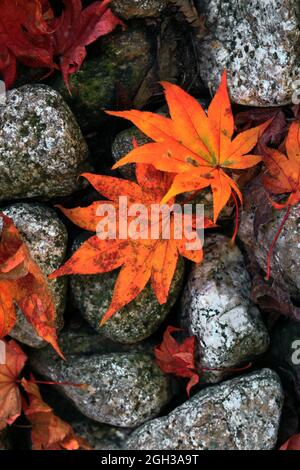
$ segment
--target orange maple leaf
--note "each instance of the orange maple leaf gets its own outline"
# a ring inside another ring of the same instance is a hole
[[[39,389],[32,376],[30,382],[23,378],[21,382],[24,389],[27,393],[29,400],[29,405],[24,401],[23,406],[24,412],[27,418],[32,424],[32,428],[31,437],[33,450],[90,450],[92,449],[88,443],[83,439],[75,435],[74,431],[70,425],[62,420],[54,414],[53,410],[42,399]]]
[[[227,88],[227,77],[224,71],[220,86],[209,107],[207,115],[198,102],[178,86],[166,82],[162,82],[171,118],[165,117],[151,113],[132,110],[121,112],[108,112],[108,114],[121,117],[129,120],[156,143],[146,144],[133,150],[126,156],[115,164],[113,168],[117,168],[128,163],[147,163],[162,171],[176,173],[172,186],[162,200],[164,202],[181,193],[200,190],[210,185],[213,194],[214,212],[214,222],[216,222],[221,210],[227,203],[231,195],[236,194],[242,203],[242,196],[237,185],[224,170],[242,170],[253,166],[261,161],[261,157],[256,155],[247,155],[256,144],[260,136],[271,122],[271,119],[259,126],[240,133],[234,139],[234,121]]]
[[[265,187],[273,195],[288,194],[287,200],[283,203],[278,203],[271,200],[273,207],[279,210],[286,208],[286,213],[273,240],[268,253],[267,262],[267,273],[266,278],[269,279],[270,275],[270,266],[272,253],[284,225],[289,215],[292,206],[296,205],[300,200],[300,123],[295,121],[291,124],[285,144],[287,156],[277,150],[269,148],[265,148],[263,160],[267,170],[266,174],[263,178],[263,183]]]
[[[21,396],[18,384],[18,378],[27,360],[27,357],[19,346],[13,339],[8,342],[5,342],[5,364],[0,364],[0,431],[4,429],[7,425],[11,425],[20,415],[22,410],[22,403]]]
[[[97,274],[111,271],[121,267],[115,286],[111,303],[101,322],[101,325],[124,306],[134,299],[144,288],[151,278],[152,287],[160,304],[166,303],[179,255],[183,256],[195,262],[201,262],[203,255],[202,249],[186,249],[187,240],[184,235],[176,240],[174,234],[174,213],[171,212],[170,239],[162,238],[162,228],[168,220],[169,214],[160,215],[158,237],[154,239],[146,235],[144,239],[122,238],[121,232],[116,233],[115,239],[101,239],[96,235],[89,238],[63,266],[50,275],[50,279],[69,274]],[[153,204],[158,205],[172,182],[173,175],[158,171],[150,165],[140,165],[136,166],[136,173],[137,183],[113,177],[90,174],[86,173],[82,175],[91,183],[98,192],[110,201],[95,202],[87,208],[61,209],[66,216],[76,224],[85,229],[95,232],[101,217],[96,216],[97,209],[102,205],[111,201],[116,208],[117,217],[119,222],[127,227],[127,222],[122,217],[117,206],[120,196],[127,196],[129,203],[142,205],[148,209]],[[148,231],[151,220],[147,220],[141,231]],[[214,226],[211,221],[205,219],[204,223],[205,227]],[[130,227],[132,220],[128,217],[128,229]],[[169,201],[169,207],[173,205],[173,201]]]
[[[3,225],[0,237],[0,339],[9,334],[16,321],[16,312],[14,303],[17,304],[27,319],[32,325],[39,336],[43,339],[51,344],[61,357],[63,357],[58,345],[55,324],[56,313],[53,298],[47,283],[47,279],[35,262],[31,258],[29,251],[16,227],[14,226],[13,221],[2,213],[0,213],[0,220],[2,219]]]

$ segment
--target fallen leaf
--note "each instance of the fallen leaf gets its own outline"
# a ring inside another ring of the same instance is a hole
[[[179,377],[190,378],[186,388],[189,396],[191,388],[199,382],[199,375],[195,363],[195,352],[196,344],[194,336],[187,338],[181,343],[179,343],[173,338],[172,333],[180,331],[180,329],[172,326],[168,326],[163,336],[163,341],[160,346],[157,346],[154,350],[155,357],[158,365],[162,371],[168,374],[173,374]]]
[[[33,450],[92,450],[91,446],[83,439],[75,435],[74,431],[70,425],[62,420],[54,414],[53,410],[42,399],[38,386],[34,381],[34,377],[32,375],[30,382],[23,378],[21,383],[29,398],[29,405],[24,400],[23,405],[24,413],[32,425],[31,437]]]
[[[109,7],[110,0],[95,1],[83,10],[81,0],[68,0],[65,5],[65,9],[61,18],[54,21],[52,25],[54,31],[52,36],[54,56],[58,58],[60,70],[66,85],[69,89],[69,75],[79,70],[80,67],[86,56],[86,46],[90,44],[100,37],[109,33],[114,30],[117,25],[124,27],[124,23],[113,14]]]
[[[64,9],[60,17],[55,17],[50,2],[46,0],[0,0],[0,71],[5,81],[7,88],[11,88],[15,81],[17,73],[17,61],[31,68],[46,68],[51,70],[60,69],[67,87],[69,88],[69,75],[79,69],[86,56],[86,47],[100,37],[113,31],[117,25],[125,25],[112,12],[109,7],[110,0],[95,1],[83,10],[81,0],[65,0]]]
[[[270,276],[270,265],[272,253],[275,245],[279,237],[283,227],[289,215],[292,206],[296,205],[300,200],[300,123],[296,121],[291,124],[285,144],[287,155],[284,154],[277,150],[270,148],[265,148],[263,161],[267,171],[262,180],[265,188],[271,194],[275,195],[288,194],[286,201],[281,203],[271,200],[273,207],[278,210],[286,208],[286,212],[274,239],[270,247],[267,260],[266,276],[268,280]]]
[[[29,322],[41,338],[50,343],[60,356],[63,357],[58,345],[55,324],[56,312],[53,299],[46,278],[38,266],[31,257],[28,249],[16,227],[14,226],[13,221],[2,213],[0,213],[0,218],[3,224],[0,236],[0,339],[9,334],[15,323],[16,319],[16,312],[14,303],[17,304]]]
[[[287,450],[291,451],[300,450],[300,434],[296,434],[291,437],[281,446],[279,450],[284,451],[282,450]]]
[[[5,341],[5,349],[6,355],[5,360],[5,364],[0,364],[0,431],[4,429],[7,425],[11,425],[21,414],[22,406],[21,396],[18,382],[19,376],[27,360],[27,356],[23,352],[19,346],[13,339],[9,341]]]
[[[86,208],[66,209],[59,207],[68,218],[81,227],[91,231],[96,231],[97,225],[103,218],[96,215],[98,208],[107,203],[112,204],[116,211],[117,227],[116,233],[110,238],[102,239],[97,235],[91,236],[63,266],[49,276],[51,280],[59,276],[74,274],[99,274],[121,268],[115,286],[111,303],[100,324],[102,324],[124,306],[134,299],[144,288],[150,279],[153,289],[160,304],[166,303],[179,255],[183,256],[195,262],[200,262],[203,256],[202,249],[186,249],[188,241],[183,234],[176,240],[174,226],[175,222],[175,213],[171,209],[170,226],[170,239],[165,238],[163,230],[169,219],[169,211],[173,205],[173,201],[169,201],[166,212],[158,214],[157,220],[151,218],[151,208],[153,203],[160,209],[159,203],[172,182],[173,175],[160,172],[150,165],[141,165],[136,166],[137,183],[113,177],[97,175],[87,173],[83,175],[102,196],[106,197],[109,201],[99,201]],[[142,211],[142,215],[137,227],[139,229],[136,237],[126,233],[135,228],[135,216],[126,218],[120,213],[118,203],[121,196],[128,196],[128,207],[133,204],[138,204]],[[204,228],[215,225],[208,220],[204,220]],[[176,217],[185,217],[183,212]],[[156,232],[151,232],[151,224]],[[147,213],[143,215],[144,207]]]
[[[198,191],[210,185],[213,194],[214,214],[215,224],[221,211],[232,195],[236,194],[241,203],[242,196],[236,183],[225,170],[233,171],[250,168],[261,161],[261,157],[256,155],[247,155],[256,144],[259,138],[269,125],[271,120],[259,126],[240,133],[234,139],[234,122],[227,87],[226,71],[224,72],[220,86],[206,113],[198,102],[178,86],[166,82],[162,82],[169,107],[171,119],[153,113],[136,111],[108,112],[108,114],[128,119],[156,143],[146,144],[133,150],[126,156],[115,164],[113,168],[117,168],[128,163],[144,163],[151,164],[160,171],[176,173],[172,186],[162,200],[162,204],[180,193]]]

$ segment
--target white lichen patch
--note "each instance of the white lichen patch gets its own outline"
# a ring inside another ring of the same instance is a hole
[[[230,247],[227,238],[221,235],[215,235],[206,238],[205,249],[205,258],[202,264],[194,266],[192,270],[182,298],[182,313],[181,322],[191,335],[195,335],[197,339],[198,361],[200,366],[210,368],[232,368],[262,353],[267,349],[269,342],[268,333],[260,317],[259,312],[250,299],[250,278],[245,268],[242,254],[237,247]],[[211,372],[205,374],[205,380],[210,381],[218,381],[224,376],[223,372]]]
[[[65,362],[57,358],[50,349],[35,352],[31,359],[32,366],[41,374],[51,380],[60,382],[65,381],[88,384],[89,388],[80,388],[65,386],[56,386],[60,391],[71,400],[81,413],[98,422],[123,427],[135,427],[158,415],[171,398],[168,379],[160,370],[150,355],[141,353],[117,353],[87,356],[67,356],[67,361]]]
[[[293,85],[300,75],[300,50],[299,46],[300,34],[299,20],[300,16],[300,5],[298,0],[233,0],[229,1],[221,0],[203,0],[201,4],[206,23],[208,33],[199,45],[200,67],[200,73],[206,84],[215,90],[219,83],[221,74],[225,68],[228,72],[231,98],[236,103],[259,106],[280,105],[292,102]]]
[[[83,170],[87,168],[87,160],[88,150],[78,125],[70,110],[58,93],[49,87],[40,85],[27,85],[8,92],[5,106],[0,106],[0,200],[10,200],[20,198],[39,197],[45,199],[72,194],[79,186],[78,177]]]
[[[161,450],[268,450],[273,449],[276,443],[283,400],[283,393],[279,379],[276,373],[267,368],[257,372],[225,382],[219,385],[207,388],[196,394],[193,398],[174,410],[167,416],[153,420],[135,431],[129,438],[127,442],[127,449]]]

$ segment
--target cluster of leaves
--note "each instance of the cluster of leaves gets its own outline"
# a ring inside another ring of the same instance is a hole
[[[5,342],[6,354],[6,363],[0,366],[0,432],[8,425],[12,425],[23,412],[32,427],[31,434],[32,446],[32,450],[90,450],[91,448],[85,440],[75,435],[72,427],[55,415],[53,411],[42,399],[37,383],[32,375],[28,381],[25,377],[19,378],[27,361],[27,357],[20,347],[14,340]],[[73,386],[81,386],[79,385],[69,384]]]
[[[110,306],[101,320],[102,325],[124,306],[133,300],[145,287],[150,280],[159,304],[164,304],[167,300],[179,255],[199,264],[203,258],[203,249],[188,251],[184,237],[178,240],[172,228],[174,224],[174,212],[171,218],[170,239],[165,239],[162,234],[165,221],[163,211],[159,214],[158,237],[154,238],[141,236],[137,239],[121,236],[122,228],[129,234],[131,224],[137,221],[120,213],[119,197],[127,195],[128,203],[148,208],[155,204],[159,206],[166,204],[172,208],[177,196],[190,192],[189,201],[204,189],[210,188],[213,200],[213,220],[204,219],[204,228],[215,227],[222,210],[232,198],[236,208],[236,223],[233,238],[237,235],[239,203],[243,204],[243,197],[237,182],[241,170],[250,169],[263,161],[265,170],[262,181],[267,191],[277,198],[289,194],[285,203],[271,200],[275,209],[287,209],[281,228],[289,214],[290,208],[300,201],[299,181],[300,175],[300,123],[296,120],[291,124],[286,141],[280,147],[280,151],[267,147],[268,141],[266,137],[272,119],[236,134],[235,125],[227,88],[227,77],[224,71],[220,86],[206,113],[197,100],[175,85],[163,82],[166,97],[169,107],[170,117],[139,111],[108,112],[112,115],[128,119],[153,141],[139,147],[134,144],[134,149],[113,167],[136,163],[136,182],[113,177],[86,173],[82,175],[106,199],[94,202],[90,206],[71,209],[59,208],[74,223],[85,230],[96,232],[98,224],[104,220],[102,208],[109,202],[114,208],[117,216],[116,233],[114,238],[101,239],[98,235],[91,236],[63,266],[50,275],[50,280],[65,275],[79,274],[83,275],[104,273],[121,268],[115,286]],[[14,302],[18,304],[39,335],[51,344],[61,354],[57,344],[54,324],[55,308],[44,277],[32,259],[18,232],[10,219],[2,215],[3,225],[0,243],[0,285],[0,320],[1,338],[9,334],[16,320]],[[189,338],[179,345],[170,334],[177,330],[170,326],[165,334],[163,343],[154,351],[161,370],[189,379],[187,390],[199,382],[199,372],[195,364],[195,338]],[[49,2],[38,2],[42,7],[41,14],[39,23],[30,23],[32,30],[43,30],[49,35],[49,21],[44,19],[52,16],[44,6]],[[82,63],[72,54],[60,62],[66,82],[70,72]],[[22,386],[35,403],[40,403],[40,397],[35,386],[22,381]],[[279,230],[270,249],[267,266],[267,276],[270,275],[270,259],[273,248],[280,234]],[[139,217],[139,226],[148,231],[150,221]],[[55,34],[60,30],[57,21],[52,18]],[[63,21],[69,21],[66,8]],[[28,408],[24,407],[25,414],[29,417]],[[73,1],[69,4],[80,6],[78,2]],[[107,1],[100,4],[107,6]]]
[[[153,141],[141,146],[134,145],[134,149],[114,166],[114,170],[125,164],[136,163],[137,183],[106,176],[87,174],[82,175],[105,197],[116,205],[119,196],[127,196],[130,203],[141,203],[147,206],[153,203],[173,205],[176,196],[188,192],[195,196],[205,188],[211,188],[213,199],[213,222],[205,220],[205,227],[212,227],[217,221],[222,210],[232,197],[235,204],[237,216],[233,239],[238,230],[238,201],[242,204],[243,198],[236,181],[235,172],[253,167],[263,160],[263,155],[249,154],[273,120],[271,119],[255,127],[243,131],[236,135],[233,115],[227,88],[227,77],[224,71],[220,86],[209,107],[207,113],[196,100],[176,85],[164,82],[163,84],[171,118],[148,112],[136,111],[108,112],[108,114],[128,119]],[[84,243],[65,265],[51,275],[50,278],[73,274],[96,274],[110,271],[122,266],[114,291],[111,304],[102,320],[102,324],[140,293],[150,279],[158,301],[162,304],[166,302],[179,255],[199,263],[203,256],[202,250],[195,252],[185,250],[185,240],[144,240],[120,239],[118,233],[115,239],[99,240],[96,235]],[[85,208],[66,209],[61,208],[65,215],[82,228],[95,231],[100,218],[95,215],[98,207],[106,201],[102,201]]]
[[[67,86],[69,82],[69,75],[79,69],[86,55],[86,47],[100,37],[109,33],[118,25],[124,25],[112,12],[109,8],[110,0],[96,1],[83,10],[81,0],[64,0],[64,10],[60,17],[55,17],[49,0],[0,0],[0,70],[8,89],[14,84],[17,74],[17,61],[29,67],[36,68],[45,68],[51,71],[59,69]]]

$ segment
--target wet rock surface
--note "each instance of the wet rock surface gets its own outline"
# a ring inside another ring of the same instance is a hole
[[[239,231],[238,235],[244,245],[250,258],[254,258],[257,263],[263,272],[266,272],[267,259],[268,251],[284,217],[284,211],[272,209],[267,202],[262,208],[259,201],[263,197],[267,197],[263,189],[256,186],[256,181],[249,187],[246,193],[244,210],[242,211]],[[271,260],[271,276],[281,288],[287,291],[295,300],[300,300],[300,273],[298,260],[300,251],[300,207],[297,205],[292,209],[274,248],[273,254]],[[255,200],[251,199],[251,191],[255,196]]]
[[[167,0],[112,0],[111,5],[114,12],[120,17],[126,20],[130,19],[137,18],[158,17],[167,4]]]
[[[45,199],[71,194],[79,188],[78,176],[87,166],[86,162],[88,150],[78,125],[68,107],[59,94],[49,87],[44,85],[27,85],[7,92],[6,105],[0,107],[0,200],[10,200],[23,198],[38,197]]]
[[[182,313],[181,322],[191,335],[195,335],[197,339],[198,358],[199,366],[209,368],[233,368],[242,363],[250,361],[256,356],[265,352],[269,343],[268,334],[257,309],[250,299],[250,278],[245,268],[243,256],[237,246],[230,247],[228,238],[221,235],[217,234],[205,237],[205,260],[202,264],[193,266],[181,301],[182,307]],[[216,372],[205,373],[205,379],[212,382],[221,380],[225,372]]]
[[[83,438],[92,446],[94,450],[122,450],[124,444],[127,438],[131,431],[130,429],[116,427],[104,425],[95,422],[91,420],[81,419],[76,422],[72,422],[72,426],[74,430],[79,436]]]
[[[151,355],[140,353],[114,353],[101,355],[81,356],[67,356],[67,363],[61,360],[47,348],[47,350],[34,351],[31,357],[31,365],[38,372],[52,381],[60,382],[65,381],[80,384],[87,384],[86,388],[80,388],[60,385],[56,388],[70,399],[79,411],[89,418],[98,422],[123,427],[135,427],[158,415],[171,398],[168,378],[164,375],[156,365]]]
[[[55,211],[45,205],[37,203],[15,203],[4,208],[3,211],[7,216],[11,218],[23,237],[30,251],[32,258],[39,266],[44,274],[47,276],[61,265],[65,258],[67,243],[67,232],[65,226],[58,217]],[[17,320],[16,324],[11,333],[12,337],[32,347],[40,347],[46,344],[37,334],[18,308]],[[58,329],[62,328],[66,297],[66,279],[61,278],[48,282],[54,298],[57,314],[56,324]]]
[[[246,1],[200,0],[200,7],[205,19],[207,30],[204,40],[199,43],[199,55],[201,75],[206,84],[215,90],[218,86],[221,74],[224,69],[228,70],[230,92],[232,99],[237,103],[258,106],[280,105],[292,102],[292,96],[295,90],[293,86],[295,81],[299,79],[300,58],[299,51],[300,29],[300,11],[299,2],[295,0],[262,0]]]
[[[131,449],[160,450],[269,450],[275,447],[283,399],[283,394],[280,382],[276,373],[268,369],[264,369],[251,374],[237,378],[203,390],[195,395],[188,401],[171,412],[168,416],[155,419],[134,431],[128,440],[126,448]]]
[[[73,276],[70,282],[74,301],[76,306],[91,326],[102,335],[116,342],[131,344],[144,340],[156,331],[165,319],[169,313],[180,293],[183,281],[184,269],[184,262],[180,260],[172,283],[168,300],[166,304],[160,305],[157,300],[150,284],[131,302],[114,315],[104,326],[100,327],[100,321],[110,304],[116,279],[118,275],[118,271],[99,275],[81,276]],[[80,246],[76,243],[76,247]]]
[[[79,71],[70,77],[70,85],[73,96],[69,96],[62,79],[58,78],[52,86],[61,93],[69,104],[82,128],[98,127],[106,118],[103,110],[108,110],[116,107],[125,93],[124,101],[130,101],[138,90],[145,76],[152,65],[153,58],[151,54],[151,41],[143,30],[138,28],[139,27],[112,35],[103,47],[103,52],[100,57],[85,61]]]
[[[135,127],[133,127],[123,131],[116,136],[113,142],[112,147],[112,157],[115,163],[128,154],[134,148],[133,143],[135,139],[138,145],[143,145],[151,141],[151,140]],[[135,180],[135,164],[131,164],[119,168],[118,171],[124,178],[128,179]]]

